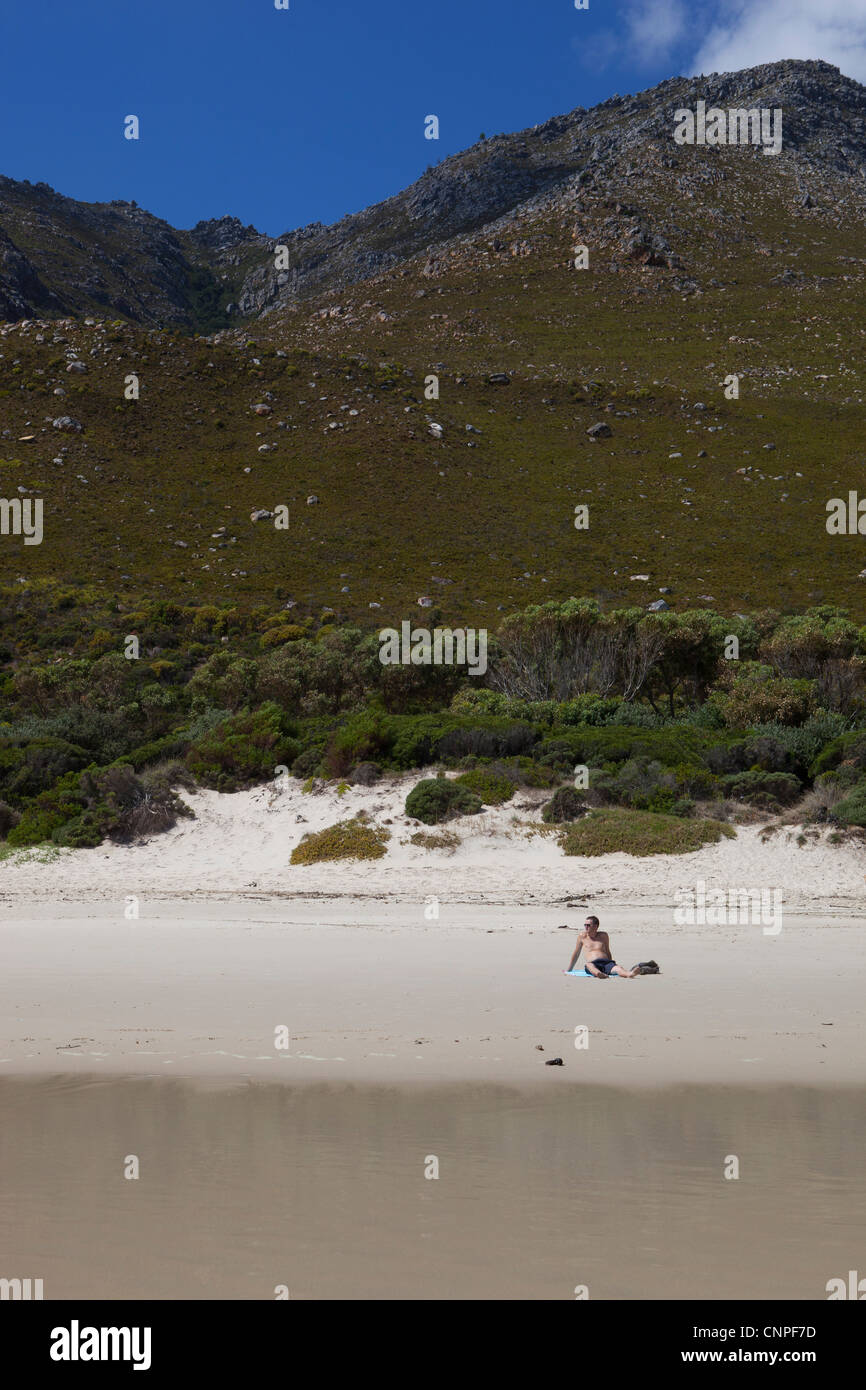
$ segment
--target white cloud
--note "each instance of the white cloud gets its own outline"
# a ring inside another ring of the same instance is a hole
[[[629,45],[633,59],[642,63],[652,63],[665,58],[687,33],[688,25],[688,12],[682,0],[664,0],[646,6],[639,0],[635,0],[626,11],[626,21]]]
[[[572,46],[586,66],[598,69],[623,61],[641,67],[667,61],[688,32],[688,11],[685,0],[654,0],[648,7],[644,0],[627,0],[613,23],[586,40],[580,32],[572,39]]]
[[[600,42],[586,57],[602,67],[615,56],[638,66],[670,62],[671,69],[691,73],[732,71],[787,59],[820,59],[839,67],[844,74],[866,83],[866,0],[718,0],[718,21],[712,22],[712,11],[692,0],[655,0],[650,6],[643,0],[632,0],[620,11],[622,28],[615,40],[609,34],[607,49]],[[697,25],[702,37],[693,40]]]
[[[860,81],[866,80],[866,0],[774,0],[725,0],[724,19],[711,27],[688,66],[691,71],[707,73],[730,71],[785,59],[820,59],[839,67],[844,74]]]

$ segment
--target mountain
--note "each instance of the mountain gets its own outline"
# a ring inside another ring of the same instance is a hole
[[[135,610],[141,595],[283,612],[377,624],[417,614],[432,601],[448,620],[495,624],[501,611],[579,593],[609,604],[711,606],[725,612],[843,602],[863,613],[862,538],[827,534],[826,503],[859,487],[862,471],[866,234],[866,90],[825,63],[788,61],[729,74],[682,79],[482,142],[430,169],[406,191],[350,218],[269,238],[227,216],[180,232],[130,204],[78,204],[43,186],[0,182],[0,439],[0,492],[45,498],[45,542],[0,536],[0,576],[33,635],[48,613],[88,611],[61,624],[71,647],[90,631],[103,601]],[[756,147],[677,145],[673,113],[706,106],[782,109],[783,150],[771,158]],[[286,505],[289,531],[249,517]],[[275,245],[287,246],[289,269],[275,270]],[[129,374],[139,377],[141,399],[125,399]],[[576,246],[588,248],[588,269],[575,269]],[[579,506],[588,507],[588,529],[574,526]]]
[[[347,287],[494,222],[551,189],[602,188],[613,179],[637,177],[646,156],[673,171],[685,166],[669,148],[674,110],[706,99],[707,106],[783,108],[785,153],[804,177],[809,170],[837,178],[862,180],[866,166],[866,90],[824,62],[785,62],[700,79],[673,79],[634,97],[614,97],[589,111],[579,108],[518,134],[493,136],[431,168],[405,191],[327,227],[317,222],[272,239],[228,216],[181,231],[130,203],[85,204],[58,194],[46,185],[0,178],[0,318],[12,320],[39,315],[111,313],[145,324],[206,332],[283,308],[310,294]],[[274,246],[286,246],[287,268],[275,270]]]
[[[0,319],[109,313],[140,323],[190,329],[222,325],[227,319],[223,308],[244,281],[243,262],[261,254],[269,239],[231,217],[200,223],[189,232],[178,231],[133,203],[86,204],[61,195],[43,183],[31,184],[0,177]]]

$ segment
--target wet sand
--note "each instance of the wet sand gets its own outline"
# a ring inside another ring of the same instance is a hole
[[[866,1090],[686,1086],[654,1092],[568,1087],[526,1089],[491,1085],[387,1087],[202,1084],[84,1076],[0,1082],[0,1276],[43,1279],[44,1298],[272,1299],[281,1284],[293,1299],[565,1299],[584,1286],[590,1299],[826,1299],[826,1281],[861,1266],[866,1207],[862,1176]],[[139,1179],[123,1177],[132,1155],[139,1161]],[[725,1178],[733,1157],[739,1161],[739,1178]],[[424,1177],[437,1159],[439,1178]]]

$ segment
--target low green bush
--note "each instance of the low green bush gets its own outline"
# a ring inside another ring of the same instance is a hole
[[[639,758],[655,760],[664,767],[676,767],[683,764],[696,765],[705,761],[705,755],[710,749],[730,742],[733,736],[684,725],[669,725],[659,728],[645,728],[621,725],[610,725],[603,728],[586,728],[576,729],[554,728],[533,750],[533,758],[536,762],[553,766],[569,772],[578,764],[594,767],[627,762]]]
[[[595,773],[590,777],[590,785],[594,797],[609,803],[631,806],[637,809],[668,809],[677,794],[674,774],[667,771],[659,761],[640,755],[616,766],[616,771]],[[654,798],[657,804],[650,806]]]
[[[756,739],[771,738],[786,754],[786,763],[777,769],[791,772],[803,781],[814,775],[811,771],[812,764],[826,746],[835,741],[844,733],[847,721],[840,713],[822,710],[814,714],[802,724],[796,727],[773,723],[757,724],[751,732]],[[750,764],[760,760],[752,757]]]
[[[846,826],[852,826],[866,828],[866,778],[858,783],[850,793],[833,807],[831,818]]]
[[[319,773],[324,754],[324,748],[321,744],[304,749],[291,763],[291,773],[293,777],[305,780]]]
[[[53,830],[51,838],[56,845],[71,848],[93,848],[102,843],[114,823],[114,817],[106,806],[85,811]]]
[[[550,801],[546,803],[542,811],[542,820],[549,824],[558,824],[575,821],[587,812],[588,808],[581,798],[574,786],[565,786],[557,789]]]
[[[492,770],[479,767],[461,774],[456,780],[456,785],[464,787],[477,795],[484,805],[500,805],[510,800],[516,789],[516,782],[505,775],[498,775]]]
[[[263,633],[259,639],[259,644],[262,649],[267,650],[284,645],[289,642],[297,641],[304,638],[305,634],[303,628],[296,624],[284,624],[277,626],[273,626]]]
[[[387,842],[390,838],[390,833],[386,828],[370,826],[358,819],[338,823],[321,831],[306,834],[291,853],[290,860],[292,865],[307,864],[346,859],[375,859],[385,856]]]
[[[636,856],[688,853],[701,848],[705,843],[717,843],[722,836],[735,837],[736,831],[725,823],[709,819],[687,819],[677,816],[613,807],[592,811],[579,821],[560,831],[560,845],[566,855],[592,857],[614,852],[621,852]]]
[[[809,775],[813,778],[824,772],[835,769],[845,762],[859,769],[866,769],[866,730],[860,729],[847,732],[834,738],[814,759],[809,769]]]
[[[131,764],[137,772],[152,764],[168,759],[176,759],[184,756],[189,752],[191,740],[187,730],[168,735],[133,749],[117,761]]]
[[[64,774],[81,770],[93,760],[85,749],[59,738],[51,737],[40,737],[20,746],[5,739],[0,741],[0,793],[14,804],[20,804],[50,789]]]
[[[7,843],[13,846],[20,847],[35,845],[51,839],[55,831],[82,814],[87,808],[86,801],[80,790],[80,774],[73,772],[61,778],[54,787],[41,793],[24,807],[19,823],[7,833]]]
[[[802,795],[802,788],[798,779],[790,774],[750,770],[721,778],[719,784],[724,796],[734,800],[739,800],[762,809],[774,810],[778,807],[790,805]]]
[[[476,814],[482,810],[482,802],[479,796],[468,788],[443,777],[421,780],[407,795],[405,806],[406,814],[429,825],[440,824],[461,815]]]

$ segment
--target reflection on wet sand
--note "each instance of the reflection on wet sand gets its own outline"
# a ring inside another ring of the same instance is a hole
[[[291,1298],[570,1299],[585,1285],[591,1299],[732,1298],[826,1298],[826,1282],[854,1267],[862,1252],[866,1206],[862,1178],[866,1091],[686,1087],[654,1092],[559,1087],[544,1093],[483,1085],[414,1088],[256,1085],[219,1087],[155,1079],[0,1081],[0,1278],[42,1278],[45,1298],[183,1298],[274,1299],[277,1286],[286,1285]]]

